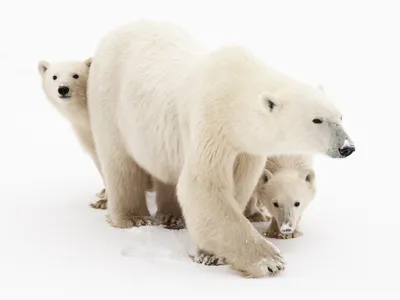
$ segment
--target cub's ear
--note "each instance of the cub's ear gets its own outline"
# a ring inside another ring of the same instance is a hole
[[[40,60],[42,61],[39,61],[38,66],[38,70],[41,76],[45,75],[44,74],[48,69],[50,64],[48,64],[50,63],[44,60]]]
[[[310,183],[314,183],[315,178],[315,174],[314,170],[310,170],[312,169],[308,170],[307,170],[305,174],[306,174],[305,179],[306,181]]]
[[[263,92],[260,97],[263,105],[269,112],[273,112],[276,108],[278,103],[277,102],[277,97],[270,93]]]
[[[92,62],[92,58],[90,57],[88,58],[83,62],[87,65],[87,67],[91,68],[90,67]]]
[[[269,170],[265,169],[264,170],[261,177],[261,181],[264,185],[265,184],[270,180],[271,180],[272,176],[273,176],[271,172]]]

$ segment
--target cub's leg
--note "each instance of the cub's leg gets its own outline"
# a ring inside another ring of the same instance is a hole
[[[176,186],[167,184],[154,179],[154,184],[156,192],[156,198],[157,208],[156,219],[164,226],[169,229],[176,229],[176,230],[185,228],[184,217],[183,219],[182,211],[177,199],[176,192]]]
[[[198,144],[197,149],[202,149],[201,153],[191,153],[191,160],[184,165],[177,187],[178,197],[182,208],[189,233],[201,250],[213,254],[220,259],[224,259],[233,268],[242,272],[248,277],[259,277],[276,274],[284,269],[284,262],[277,248],[261,236],[243,214],[243,210],[253,191],[255,185],[251,188],[246,188],[248,192],[247,199],[241,207],[234,197],[236,193],[232,173],[236,156],[222,149],[211,149],[212,145],[221,145],[205,138],[208,144],[204,146]],[[262,170],[256,170],[259,176]],[[255,182],[259,179],[254,174]]]

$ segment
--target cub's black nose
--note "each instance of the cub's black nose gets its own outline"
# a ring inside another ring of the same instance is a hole
[[[65,96],[67,93],[68,95],[69,89],[67,86],[60,86],[58,89],[58,93],[63,96]]]
[[[343,157],[347,157],[351,155],[355,150],[355,147],[351,146],[345,146],[338,149],[338,150],[341,156]]]

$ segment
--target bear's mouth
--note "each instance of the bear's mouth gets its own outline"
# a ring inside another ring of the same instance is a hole
[[[59,95],[58,97],[61,99],[66,99],[71,98],[71,96],[65,95]]]

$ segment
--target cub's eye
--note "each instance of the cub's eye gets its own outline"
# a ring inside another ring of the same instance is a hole
[[[79,77],[79,75],[78,74],[74,74],[73,77],[74,79],[78,79]]]
[[[316,124],[320,124],[324,121],[323,120],[319,118],[316,118],[311,121]]]
[[[300,206],[300,202],[295,202],[294,205],[295,207],[299,207]]]
[[[58,77],[54,75],[52,78],[54,79],[52,80],[56,80],[57,78]]]
[[[274,202],[273,205],[278,208],[279,206],[277,202]]]

